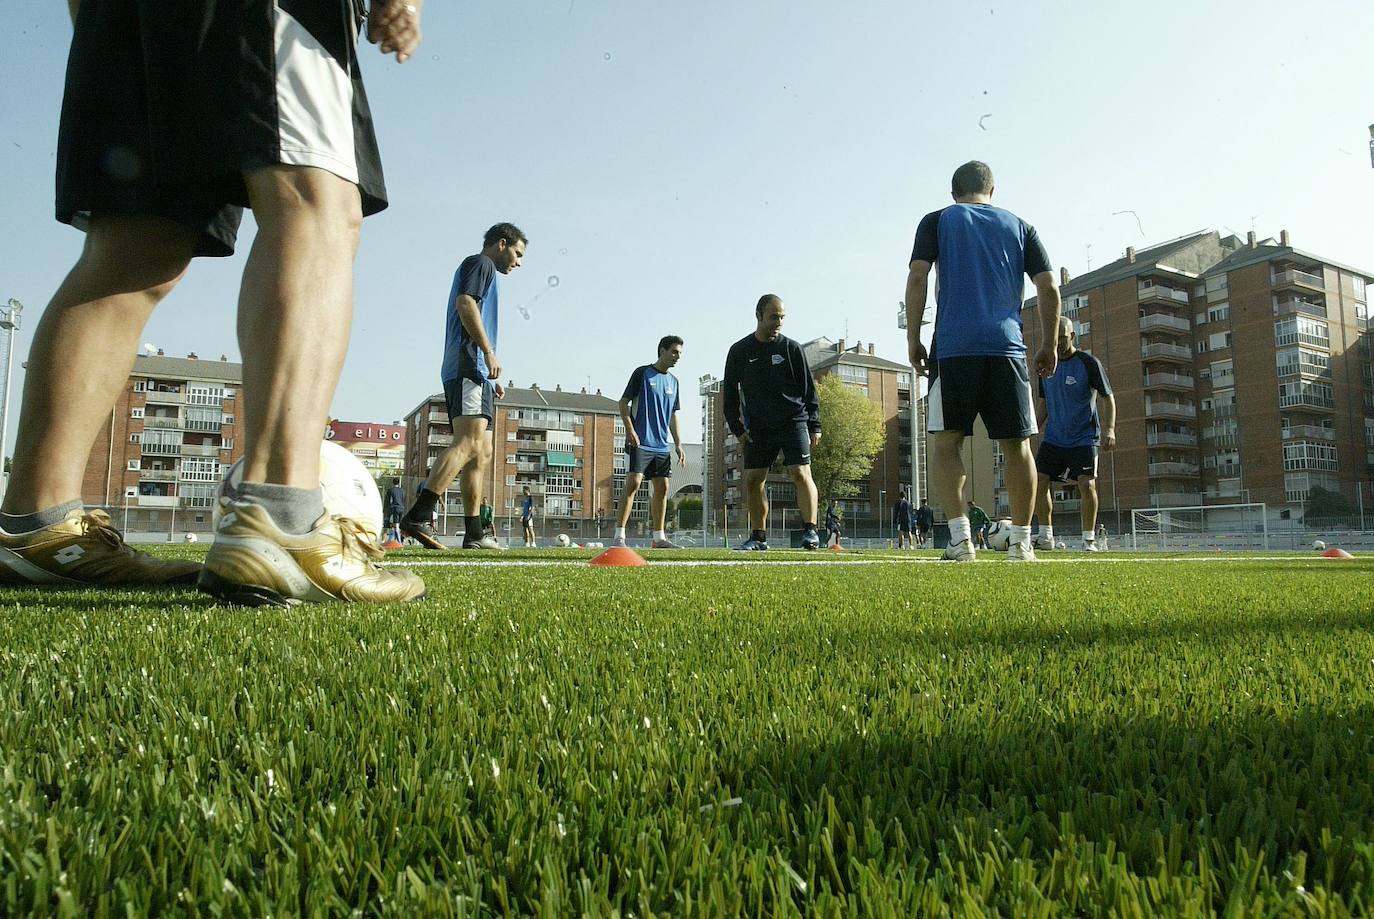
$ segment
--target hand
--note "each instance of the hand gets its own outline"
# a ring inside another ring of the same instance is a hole
[[[818,446],[821,440],[821,431],[810,432],[810,445],[814,447]]]
[[[917,339],[913,340],[909,340],[908,346],[909,350],[909,360],[916,374],[922,376],[927,375],[927,367],[928,355],[927,350],[923,344]]]
[[[1038,376],[1044,379],[1052,376],[1057,368],[1057,354],[1054,348],[1040,348],[1035,357],[1035,365]]]
[[[369,16],[367,35],[369,41],[379,45],[383,54],[395,54],[398,63],[405,63],[421,43],[421,32],[420,25],[422,0],[374,0]]]
[[[747,430],[739,435],[738,439],[742,447],[746,447],[752,442],[748,431]]]
[[[631,427],[626,427],[626,445],[637,450],[640,446],[640,440],[635,430]]]
[[[488,350],[483,352],[488,369],[487,378],[493,380],[499,380],[502,374],[502,367],[493,350]]]
[[[678,464],[685,467],[686,463],[686,455],[680,445],[676,445],[675,448],[678,461]]]
[[[1115,449],[1116,441],[1114,431],[1106,431],[1102,437],[1102,449],[1105,451],[1111,451]]]
[[[497,381],[494,385],[494,394],[497,399],[504,399],[506,391],[502,384]]]

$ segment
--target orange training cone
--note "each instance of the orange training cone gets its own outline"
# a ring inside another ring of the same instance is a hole
[[[403,548],[403,544],[393,539],[390,539],[383,543],[382,544],[382,548],[387,549],[398,549]]]
[[[605,567],[627,567],[644,566],[648,564],[642,556],[627,547],[611,547],[590,560],[588,564],[592,566]]]
[[[1332,547],[1322,553],[1322,557],[1326,558],[1341,559],[1349,559],[1354,557],[1350,553],[1340,548]]]
[[[835,552],[841,552],[842,550],[840,543],[836,542],[830,546],[830,551]]]

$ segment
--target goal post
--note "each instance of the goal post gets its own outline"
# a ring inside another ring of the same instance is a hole
[[[1267,506],[1263,503],[1136,508],[1131,511],[1132,546],[1136,549],[1173,550],[1179,551],[1225,549],[1253,550],[1269,548]]]

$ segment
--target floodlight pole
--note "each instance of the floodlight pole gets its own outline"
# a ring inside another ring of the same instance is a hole
[[[10,297],[4,309],[0,311],[0,331],[4,332],[6,340],[5,353],[4,391],[0,395],[0,499],[7,490],[9,472],[2,467],[5,455],[8,409],[10,398],[11,373],[15,335],[19,329],[23,305],[19,300]]]

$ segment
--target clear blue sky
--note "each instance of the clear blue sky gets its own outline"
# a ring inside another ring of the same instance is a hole
[[[438,389],[444,303],[453,271],[494,221],[516,221],[532,238],[524,266],[505,281],[499,355],[516,385],[586,385],[616,396],[634,365],[652,360],[657,337],[673,331],[688,341],[678,374],[692,393],[700,373],[720,373],[727,344],[751,330],[753,302],[766,291],[788,302],[787,335],[803,340],[822,335],[877,342],[878,354],[899,359],[906,349],[894,317],[919,216],[946,203],[949,174],[963,160],[985,158],[998,176],[997,202],[1036,224],[1053,260],[1076,274],[1137,246],[1208,227],[1275,236],[1287,227],[1298,247],[1374,269],[1374,170],[1370,166],[1367,125],[1374,121],[1374,4],[1335,0],[1130,4],[849,2],[650,3],[638,0],[532,0],[523,4],[429,0],[420,53],[403,67],[368,48],[364,63],[393,205],[366,224],[357,269],[357,308],[352,349],[332,410],[338,418],[390,422]],[[6,180],[0,223],[0,300],[15,296],[27,304],[15,371],[41,309],[80,249],[80,234],[51,219],[55,136],[69,28],[63,2],[17,0],[6,5],[9,46],[0,60],[0,168]],[[202,260],[152,321],[144,337],[174,355],[238,356],[232,313],[246,244],[235,259]],[[699,401],[684,400],[684,435],[697,439]]]

